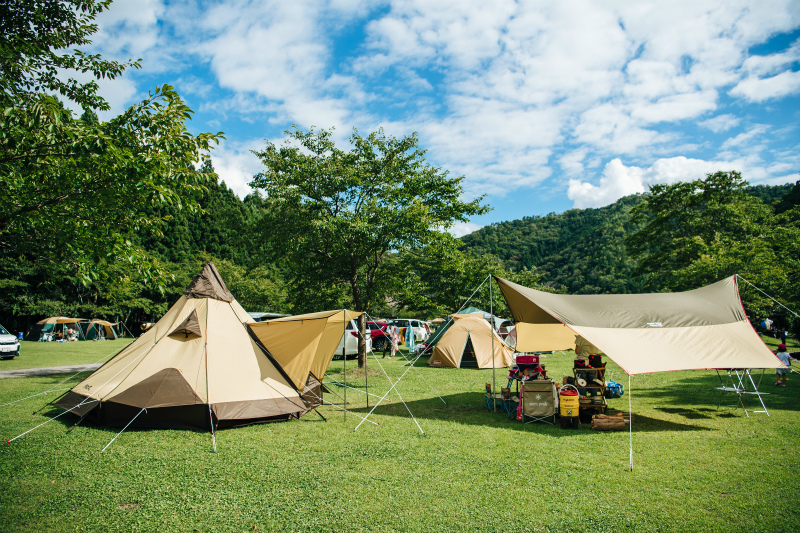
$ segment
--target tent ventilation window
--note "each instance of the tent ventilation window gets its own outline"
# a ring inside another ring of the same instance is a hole
[[[202,338],[199,321],[195,310],[192,310],[188,317],[176,328],[168,335],[172,336],[182,334],[187,338],[191,335],[195,335]]]

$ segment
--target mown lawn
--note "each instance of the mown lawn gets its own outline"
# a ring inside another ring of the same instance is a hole
[[[800,531],[800,465],[797,448],[800,431],[800,376],[792,374],[786,388],[774,388],[774,375],[767,374],[762,384],[770,417],[725,406],[733,401],[730,395],[718,409],[717,375],[709,370],[634,376],[632,380],[634,470],[629,472],[629,432],[594,432],[587,424],[574,431],[540,423],[524,425],[484,408],[483,383],[492,380],[492,371],[428,368],[422,360],[411,370],[402,358],[378,360],[393,378],[409,371],[389,398],[370,418],[381,425],[366,423],[354,431],[360,419],[330,406],[319,408],[327,421],[312,413],[297,421],[224,430],[217,432],[218,453],[213,454],[211,433],[187,431],[127,431],[102,453],[117,431],[80,426],[68,433],[75,418],[53,421],[0,449],[0,532],[215,531],[473,531],[745,532]],[[26,361],[58,361],[57,365],[95,362],[114,351],[112,342],[83,342],[70,345],[23,345],[23,355],[12,364],[21,368]],[[16,436],[58,414],[61,410],[44,406],[53,394],[2,406],[0,433],[4,439]],[[61,383],[66,375],[0,380],[0,404],[78,382],[85,373]],[[544,360],[550,376],[559,379],[570,371],[572,353],[553,353]],[[390,387],[374,361],[369,361],[369,392],[381,395]],[[347,397],[351,410],[363,416],[367,409],[364,394],[349,389]],[[355,363],[347,360],[348,384],[364,387],[364,372],[354,374]],[[610,362],[607,377],[628,385],[627,376]],[[627,411],[628,391],[622,399],[608,400],[613,409]],[[341,402],[342,389],[331,384],[330,402]],[[341,382],[342,362],[334,362],[329,374]],[[497,371],[497,383],[505,383],[505,372]]]

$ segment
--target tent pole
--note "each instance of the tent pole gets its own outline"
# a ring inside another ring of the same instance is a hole
[[[631,472],[633,469],[633,457],[632,434],[632,411],[631,388],[631,377],[629,373],[628,393],[629,401],[629,462],[630,460],[629,467]]]
[[[365,352],[364,363],[365,384],[366,400],[366,404],[367,410],[369,407],[368,379],[368,357]],[[366,315],[367,314],[363,313],[359,318],[359,336],[366,337],[362,333],[362,323],[366,331]],[[367,339],[363,338],[365,345],[366,347],[366,340]],[[370,350],[371,352],[371,345]]]

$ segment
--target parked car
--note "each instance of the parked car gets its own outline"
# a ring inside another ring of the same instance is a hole
[[[430,333],[428,325],[423,321],[415,319],[396,319],[391,323],[398,328],[406,328],[411,327],[415,337],[415,342],[422,342],[426,340]]]
[[[358,353],[358,336],[357,323],[354,319],[347,323],[345,332],[340,340],[334,355],[334,360],[341,360],[343,347],[348,359],[356,357]],[[367,335],[366,340],[367,345],[366,349],[368,352],[371,348],[371,337]]]
[[[0,359],[12,359],[20,355],[20,343],[18,338],[10,333],[0,325]]]
[[[370,336],[372,343],[372,349],[376,351],[384,351],[385,348],[388,349],[391,341],[390,337],[390,333],[388,329],[391,325],[387,322],[371,321],[366,324],[370,332]]]

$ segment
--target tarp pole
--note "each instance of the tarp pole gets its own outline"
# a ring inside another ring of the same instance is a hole
[[[347,387],[346,383],[347,379],[346,372],[346,338],[342,348],[343,366],[343,379],[344,383],[343,400],[343,409],[344,419],[346,422],[347,408]],[[346,335],[346,324],[344,324],[345,332],[344,330],[343,335]]]
[[[492,361],[492,373],[493,379],[492,383],[493,399],[493,409],[496,413],[497,409],[496,393],[497,389],[496,385],[495,352],[494,341],[493,298],[491,278],[489,278],[488,287],[489,285],[490,314],[489,321],[490,325],[491,337]]]
[[[631,378],[630,373],[628,376],[629,380],[628,387],[629,409],[629,448],[630,446],[629,458],[630,464],[629,462],[630,471],[634,470],[633,469],[633,457],[632,434],[632,424],[633,420],[632,415],[631,385]]]

